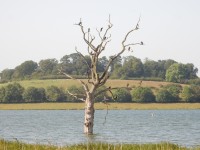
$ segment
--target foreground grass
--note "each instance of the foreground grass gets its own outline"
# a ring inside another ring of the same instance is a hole
[[[165,104],[153,103],[148,103],[144,104],[138,103],[108,103],[110,104],[106,105],[102,103],[95,103],[95,109],[99,110],[103,110],[107,109],[107,106],[109,110],[164,110],[191,109],[200,109],[200,103],[169,103]],[[20,104],[0,104],[0,110],[80,110],[84,109],[84,103],[24,103]]]
[[[22,143],[17,141],[13,142],[2,140],[0,140],[0,150],[191,150],[189,149],[196,150],[200,150],[200,148],[191,148],[181,147],[175,144],[166,143],[152,144],[116,144],[118,145],[103,143],[97,143],[81,144],[69,146],[61,147],[48,145],[32,144],[28,144]]]

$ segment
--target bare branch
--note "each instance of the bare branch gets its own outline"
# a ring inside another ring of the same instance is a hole
[[[139,43],[135,43],[127,44],[125,46],[125,41],[126,43],[127,39],[132,32],[139,29],[139,27],[140,17],[139,19],[136,26],[128,32],[127,33],[124,38],[122,42],[122,48],[120,52],[110,57],[109,61],[104,71],[104,72],[100,78],[100,82],[102,79],[103,81],[102,82],[107,82],[105,81],[104,81],[106,78],[104,77],[108,74],[108,70],[112,62],[123,53],[124,53],[124,50],[125,52],[127,46],[138,45],[136,44],[143,45],[143,42]],[[111,28],[107,28],[107,30],[109,29]]]
[[[137,45],[144,45],[144,43],[142,42],[138,43],[131,43],[123,46],[125,46],[125,47]]]
[[[67,90],[68,94],[78,100],[80,100],[84,102],[86,101],[82,98],[79,98],[79,96],[83,96],[81,97],[85,96],[84,97],[87,95],[79,94],[74,94],[70,92]]]
[[[83,36],[83,38],[87,45],[94,51],[96,50],[95,46],[93,45],[91,41],[89,41],[86,37],[87,32],[84,31],[84,28],[81,21],[77,24],[74,24],[80,26]],[[88,32],[88,34],[89,34],[89,33]],[[92,41],[93,41],[93,40],[92,39]]]
[[[82,57],[85,62],[86,66],[87,64],[88,69],[90,69],[90,67],[86,59],[83,55],[83,54],[78,51],[76,46],[75,48],[76,52]]]
[[[98,33],[100,39],[103,40],[103,39],[101,35],[101,29],[100,32],[97,28],[96,30]]]
[[[60,73],[66,76],[71,79],[78,81],[80,84],[81,82],[81,84],[83,87],[86,93],[90,92],[89,91],[88,85],[83,81],[79,79],[77,79],[68,74],[64,72],[60,69],[58,70],[59,72]]]

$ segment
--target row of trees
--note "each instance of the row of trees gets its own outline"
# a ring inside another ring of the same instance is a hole
[[[191,79],[196,79],[197,75],[198,69],[194,67],[194,65],[190,63],[186,64],[182,64],[170,59],[164,60],[155,61],[147,59],[143,62],[140,59],[133,56],[122,57],[118,56],[115,60],[110,66],[109,71],[113,78],[123,79],[136,78],[149,78],[153,79],[165,80],[171,82],[184,83]],[[91,65],[91,60],[89,56],[85,56],[85,60],[77,52],[72,54],[63,56],[59,61],[55,59],[48,59],[42,60],[38,63],[31,61],[26,61],[21,64],[14,69],[7,69],[3,70],[0,74],[2,81],[6,81],[23,79],[38,78],[43,78],[47,77],[54,78],[64,78],[58,75],[58,69],[62,68],[63,72],[72,75],[86,76],[89,74],[87,64]],[[97,71],[101,73],[105,70],[106,65],[108,64],[109,58],[104,56],[99,58],[97,66]]]
[[[158,89],[152,89],[148,87],[142,87],[140,86],[131,88],[131,89],[120,88],[113,90],[112,95],[107,93],[103,93],[94,99],[97,102],[111,102],[109,101],[118,102],[137,102],[142,103],[157,102],[161,103],[182,102],[200,102],[200,86],[193,85],[181,87],[183,86],[176,84],[173,84],[164,86]],[[54,86],[50,86],[45,89],[43,88],[29,87],[25,89],[18,83],[14,83],[0,88],[0,103],[20,103],[27,102],[25,103],[34,102],[70,102],[74,101],[79,103],[81,99],[77,99],[70,96],[70,93],[73,94],[75,93],[84,94],[84,89],[81,87],[72,86],[65,90],[61,88]],[[107,88],[103,85],[97,92]]]

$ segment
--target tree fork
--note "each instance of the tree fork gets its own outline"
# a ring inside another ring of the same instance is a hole
[[[80,94],[68,93],[72,96],[77,99],[81,100],[85,102],[85,107],[84,128],[84,133],[87,134],[93,134],[94,118],[95,109],[94,108],[94,101],[95,97],[102,93],[107,91],[111,93],[112,96],[112,89],[116,89],[117,88],[112,88],[110,87],[106,89],[101,91],[96,94],[97,89],[105,84],[109,77],[109,69],[114,60],[126,51],[126,50],[129,51],[132,46],[137,45],[143,45],[143,43],[144,42],[124,44],[127,42],[127,39],[130,35],[134,31],[139,29],[139,26],[140,18],[135,27],[127,32],[122,41],[122,48],[119,52],[114,55],[110,57],[110,59],[108,63],[105,67],[103,73],[102,71],[101,76],[97,71],[98,59],[101,53],[105,50],[107,45],[111,40],[111,34],[109,34],[110,30],[113,26],[113,25],[110,20],[110,16],[109,15],[108,25],[105,29],[104,31],[102,27],[100,30],[96,29],[100,40],[99,45],[98,43],[96,47],[93,43],[96,37],[91,35],[91,30],[89,27],[85,32],[83,24],[81,20],[81,18],[79,24],[74,24],[80,27],[82,33],[82,37],[88,48],[88,50],[87,50],[91,60],[91,66],[87,63],[86,59],[84,59],[87,65],[88,69],[88,81],[87,83],[82,80],[78,79],[75,78],[68,74],[64,72],[60,68],[60,72],[70,78],[74,80],[76,80],[83,86],[85,93],[85,97],[80,97],[79,98]],[[84,58],[84,56],[75,48],[76,52],[82,57]],[[121,87],[123,88],[127,88],[128,90],[128,87]],[[87,86],[90,85],[92,86]]]

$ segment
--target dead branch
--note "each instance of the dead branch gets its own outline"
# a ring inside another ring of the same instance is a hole
[[[87,40],[86,35],[88,33],[89,35],[89,32],[86,32],[85,33],[84,28],[80,19],[80,22],[78,24],[74,24],[80,26],[82,34],[83,34],[83,38],[84,40],[90,48],[94,51],[96,50],[96,48],[92,43],[92,42],[94,39],[93,37],[90,42],[89,37]]]
[[[87,95],[81,94],[74,94],[70,92],[67,90],[68,94],[78,100],[80,100],[84,102],[86,101],[82,98],[79,98],[79,95],[81,97],[85,97]]]
[[[83,81],[79,79],[77,79],[68,74],[64,72],[60,69],[58,70],[59,72],[60,73],[71,79],[78,81],[80,84],[81,82],[81,84],[83,87],[86,93],[88,93],[89,92],[89,88],[87,84]]]
[[[75,48],[76,52],[82,57],[84,61],[87,66],[88,70],[92,70],[91,69],[86,59],[83,55],[83,54],[78,51],[76,46]]]
[[[126,44],[124,43],[128,40],[127,39],[132,32],[139,29],[139,27],[140,17],[139,19],[136,26],[132,29],[129,31],[128,31],[123,40],[121,44],[122,44],[122,48],[120,52],[110,57],[109,61],[104,71],[104,72],[100,78],[100,82],[105,83],[106,81],[104,80],[108,80],[104,77],[108,74],[108,70],[112,62],[123,53],[125,52],[127,46],[138,45],[136,44],[143,45],[143,42],[137,43]],[[107,28],[107,30],[109,29],[111,28]]]

